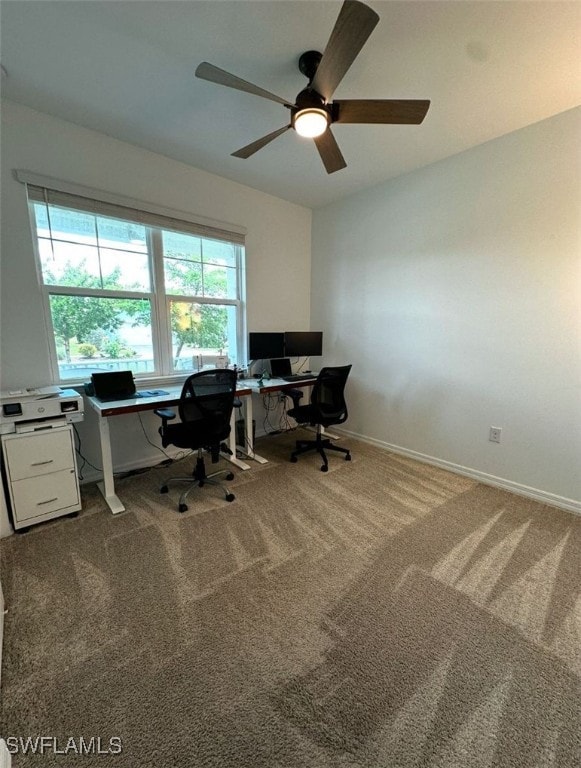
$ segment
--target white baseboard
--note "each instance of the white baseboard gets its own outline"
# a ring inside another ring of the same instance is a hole
[[[135,459],[127,461],[120,465],[115,465],[114,470],[115,474],[121,474],[135,470],[152,467],[165,459],[159,451],[152,451],[151,456],[146,456],[142,455],[140,459]],[[103,480],[103,473],[86,463],[83,469],[83,479],[79,481],[81,485],[98,482]],[[183,449],[176,448],[169,446],[164,449],[170,458],[175,458],[183,453]],[[263,424],[257,423],[255,418],[256,429],[255,436],[257,438],[266,436],[268,433]],[[80,468],[83,464],[83,460],[77,452],[77,463]]]
[[[157,453],[150,456],[143,456],[139,459],[132,460],[116,466],[114,468],[115,475],[133,471],[134,470],[152,468],[165,460],[161,454]],[[79,481],[81,485],[97,482],[103,480],[103,473],[87,465],[83,469],[83,479]],[[170,447],[165,450],[169,458],[176,458],[184,451],[181,449],[172,450]],[[77,461],[80,465],[82,462],[77,453]]]
[[[457,464],[382,441],[348,430],[341,428],[341,433],[400,455],[408,457],[424,463],[442,468],[454,473],[469,477],[482,483],[504,489],[516,494],[581,515],[581,502],[528,486],[503,478],[488,474],[484,472]]]
[[[357,433],[353,431],[334,427],[333,430],[346,436],[350,436],[388,451],[414,459],[420,462],[439,467],[454,473],[469,477],[482,483],[507,490],[516,494],[581,515],[581,502],[528,486],[503,478],[488,474],[475,469],[424,454]],[[157,456],[148,457],[124,463],[122,466],[114,468],[116,473],[123,473],[152,466]],[[102,473],[92,470],[86,472],[81,484],[95,482],[102,479]],[[261,432],[257,429],[257,437],[263,436],[266,432]],[[176,449],[176,455],[182,452]]]
[[[114,469],[114,474],[121,474],[135,470],[142,469],[151,468],[161,463],[164,459],[160,453],[156,452],[148,456],[143,456],[139,459],[127,461],[120,465],[116,465]],[[91,467],[87,464],[83,469],[83,479],[79,481],[81,485],[97,482],[103,480],[103,473]],[[186,449],[173,448],[169,446],[164,449],[169,458],[178,458]],[[256,438],[267,435],[266,431],[259,431],[257,428]],[[83,464],[81,459],[77,453],[77,461],[79,465]]]

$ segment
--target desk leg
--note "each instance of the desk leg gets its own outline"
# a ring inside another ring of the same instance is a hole
[[[222,457],[242,470],[249,470],[250,466],[246,463],[242,461],[237,457],[236,436],[236,409],[233,408],[230,423],[230,434],[228,442],[228,445],[233,454],[221,453]]]
[[[245,399],[245,437],[246,445],[245,452],[247,453],[248,457],[261,464],[268,463],[268,460],[255,453],[254,448],[253,421],[253,410],[252,395],[248,395]]]
[[[108,505],[114,515],[125,511],[125,507],[115,493],[110,435],[109,426],[109,421],[107,417],[101,417],[99,420],[99,426],[101,450],[101,458],[103,470],[103,480],[97,484],[99,489]]]

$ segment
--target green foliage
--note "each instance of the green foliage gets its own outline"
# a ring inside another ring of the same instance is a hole
[[[97,329],[90,332],[86,335],[86,339],[87,343],[90,343],[95,345],[100,352],[103,347],[110,339],[111,335],[106,332],[99,329]]]
[[[227,309],[223,307],[185,302],[177,303],[172,304],[172,329],[180,350],[185,344],[194,347],[214,348],[219,349],[225,346],[227,339]]]
[[[76,339],[80,344],[84,344],[94,331],[114,331],[121,327],[130,316],[134,325],[150,324],[149,302],[136,299],[115,299],[96,297],[57,295],[52,294],[50,300],[53,326],[57,343],[63,345],[66,361],[71,361],[71,340]],[[119,268],[104,276],[102,285],[99,277],[89,274],[83,262],[78,266],[67,263],[61,275],[57,279],[48,269],[45,274],[45,281],[50,284],[68,285],[77,287],[118,289],[122,287],[119,283],[120,272]]]
[[[176,361],[185,345],[197,347],[221,349],[226,345],[228,320],[226,307],[201,304],[194,302],[176,302],[172,303],[171,320],[171,328],[177,344]],[[226,296],[227,283],[225,274],[220,271],[206,272],[202,282],[202,272],[200,263],[166,261],[166,276],[172,282],[180,286],[180,290],[189,295]]]
[[[93,358],[97,356],[98,352],[97,348],[94,344],[88,343],[84,343],[79,345],[79,353],[82,357],[87,358]]]
[[[136,356],[136,352],[123,344],[118,340],[110,340],[105,343],[102,348],[102,351],[105,356],[113,359],[128,358]]]

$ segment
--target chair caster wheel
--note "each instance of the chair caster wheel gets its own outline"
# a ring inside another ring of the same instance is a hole
[[[348,453],[345,457],[345,461],[351,461],[351,455],[349,454]]]
[[[298,460],[296,456],[291,456],[290,458],[290,462],[293,463],[297,463]]]
[[[227,502],[231,502],[235,500],[235,495],[230,493],[231,494],[227,494],[225,498]]]
[[[326,465],[322,465],[321,468],[321,472],[328,472],[328,466]]]
[[[161,494],[165,494],[168,493],[168,489],[169,490],[167,485],[165,485],[160,488],[160,492]]]
[[[229,481],[233,480],[234,478],[234,474],[232,473],[228,473],[225,479]]]
[[[179,505],[178,509],[180,513],[186,512],[188,510],[188,506],[185,504],[179,504]]]

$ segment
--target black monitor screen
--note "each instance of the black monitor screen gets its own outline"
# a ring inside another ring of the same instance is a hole
[[[322,347],[323,333],[316,331],[307,331],[305,332],[285,332],[285,354],[290,357],[313,356],[322,356]]]
[[[91,378],[96,397],[100,399],[107,399],[111,400],[120,399],[130,396],[136,392],[136,388],[132,370],[123,370],[121,371],[110,371],[92,374]]]
[[[278,359],[271,359],[270,365],[271,367],[271,375],[276,378],[279,378],[293,374],[292,373],[291,362],[289,358],[280,358]]]
[[[284,356],[284,333],[280,332],[249,332],[249,359],[254,360],[276,358],[280,358]]]

